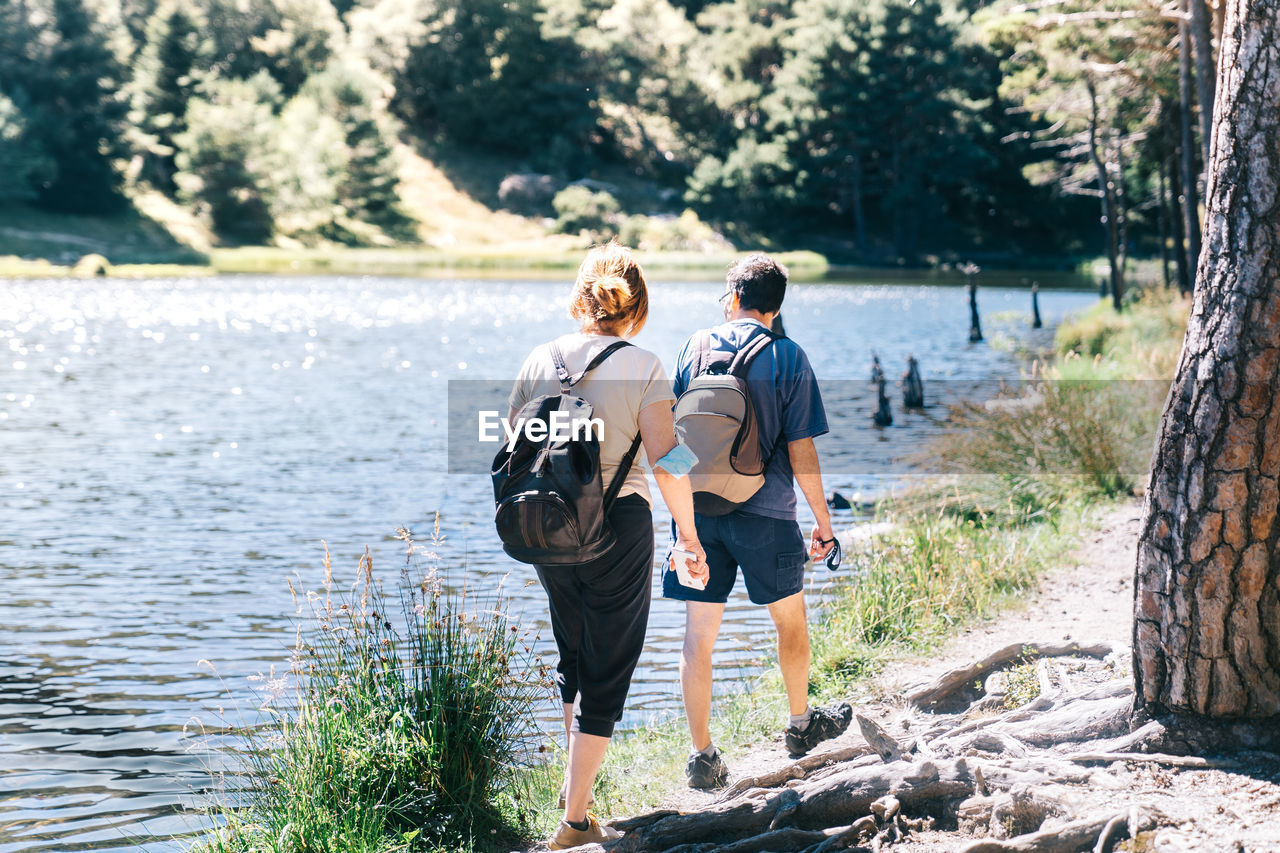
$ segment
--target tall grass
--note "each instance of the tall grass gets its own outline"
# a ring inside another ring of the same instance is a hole
[[[1055,332],[1055,345],[1059,356],[1056,367],[1062,377],[1068,379],[1172,379],[1190,310],[1190,300],[1170,291],[1150,289],[1122,312],[1115,312],[1108,303],[1102,302],[1082,315],[1060,325]]]
[[[244,732],[244,806],[227,801],[219,810],[224,825],[200,846],[209,853],[245,853],[249,851],[302,851],[320,853],[383,853],[394,851],[494,849],[524,836],[532,818],[519,769],[532,743],[529,710],[534,699],[547,696],[547,675],[496,595],[482,601],[446,590],[434,572],[420,573],[415,559],[402,573],[394,593],[383,593],[366,550],[355,585],[346,590],[335,589],[327,552],[323,587],[304,596],[292,672],[292,695],[264,696],[265,724]]]
[[[1057,359],[988,402],[963,405],[952,411],[948,432],[929,448],[929,457],[965,483],[945,493],[927,493],[928,498],[974,520],[990,517],[1002,523],[1039,517],[1072,500],[1112,499],[1132,493],[1145,480],[1160,414],[1181,344],[1189,304],[1184,299],[1164,291],[1151,291],[1119,314],[1104,303],[1057,328]]]

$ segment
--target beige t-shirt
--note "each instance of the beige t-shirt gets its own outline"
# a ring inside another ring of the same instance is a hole
[[[638,412],[656,402],[675,402],[672,386],[656,354],[633,345],[617,350],[573,387],[573,392],[593,405],[593,416],[602,419],[604,426],[601,447],[602,486],[607,489],[638,431]],[[509,404],[516,410],[540,395],[558,393],[560,387],[548,343],[537,346],[525,360],[509,398]],[[622,339],[614,336],[590,335],[578,332],[565,335],[556,340],[571,376],[581,372],[595,355],[609,345]],[[639,494],[652,505],[645,470],[641,463],[644,453],[642,445],[618,495]]]

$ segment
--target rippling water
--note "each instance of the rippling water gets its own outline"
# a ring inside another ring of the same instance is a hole
[[[351,576],[365,544],[388,573],[403,562],[396,527],[427,533],[439,512],[445,577],[489,588],[511,573],[506,586],[529,625],[544,627],[544,602],[528,571],[502,556],[492,532],[488,477],[445,474],[444,383],[451,378],[509,379],[531,346],[569,329],[566,283],[366,278],[224,277],[140,282],[33,281],[0,283],[0,853],[21,850],[182,849],[173,837],[199,828],[192,807],[222,760],[197,737],[203,728],[238,721],[252,699],[250,676],[283,664],[292,641],[289,576],[317,583],[325,539],[339,575]],[[914,351],[929,382],[1017,374],[1014,358],[987,345],[968,346],[967,300],[963,289],[900,284],[802,284],[787,295],[787,332],[806,348],[821,378],[863,380],[874,348],[894,378]],[[818,444],[829,463],[828,486],[869,493],[882,482],[864,463],[912,445],[935,429],[940,413],[900,415],[890,431],[870,432],[866,397],[860,391],[827,400],[833,433]],[[677,663],[683,612],[656,599],[644,658],[633,688],[628,725],[678,707]],[[638,343],[660,353],[668,367],[690,329],[716,320],[716,283],[653,284],[652,312]],[[733,689],[769,641],[767,614],[743,597],[730,603],[718,659],[721,690]],[[1028,338],[1026,290],[983,288],[981,300],[987,337]],[[1046,324],[1097,299],[1086,292],[1046,291],[1040,297]],[[823,569],[811,576],[816,592],[831,579]]]

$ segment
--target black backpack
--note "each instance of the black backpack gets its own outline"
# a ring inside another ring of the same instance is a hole
[[[675,404],[674,417],[677,434],[699,460],[689,472],[695,511],[710,516],[726,515],[738,508],[761,488],[770,458],[762,454],[757,420],[746,380],[746,374],[753,360],[780,336],[760,326],[735,352],[712,351],[709,332],[703,331],[697,340],[690,382]]]
[[[604,554],[616,541],[606,517],[635,459],[641,439],[638,432],[607,490],[602,487],[599,439],[587,428],[573,438],[554,440],[552,435],[539,442],[531,441],[522,429],[512,448],[505,443],[493,460],[491,471],[496,506],[495,523],[505,552],[518,561],[541,565],[574,565],[588,562]],[[580,374],[570,376],[558,345],[551,344],[551,354],[561,387],[559,393],[539,396],[525,404],[516,415],[516,424],[533,417],[550,424],[553,411],[565,412],[570,422],[592,418],[593,406],[583,398],[570,392],[574,385],[616,351],[631,344],[621,341],[611,344],[594,357]]]

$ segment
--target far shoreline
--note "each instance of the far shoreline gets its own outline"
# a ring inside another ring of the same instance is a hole
[[[445,249],[415,247],[361,248],[314,248],[242,247],[210,250],[203,263],[178,262],[112,263],[100,254],[89,254],[70,264],[56,264],[46,259],[0,255],[0,280],[203,278],[224,275],[284,275],[384,276],[431,279],[460,277],[506,279],[516,276],[531,279],[558,279],[576,270],[581,258],[581,250],[477,246]],[[803,250],[770,253],[789,268],[795,281],[809,283],[865,280],[892,284],[897,278],[916,285],[923,279],[936,286],[963,286],[966,278],[947,261],[921,265],[903,265],[833,263],[818,252]],[[991,266],[977,275],[979,285],[1029,288],[1034,281],[1046,289],[1088,290],[1095,286],[1092,260],[1068,265],[1061,259],[1035,258],[1036,266]],[[731,252],[657,251],[641,253],[644,265],[651,274],[694,281],[717,281],[731,262],[749,250]]]

